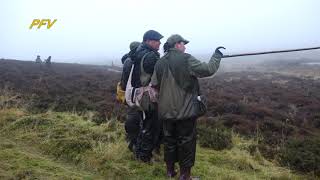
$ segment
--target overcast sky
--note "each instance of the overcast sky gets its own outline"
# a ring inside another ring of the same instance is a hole
[[[226,47],[226,54],[305,47],[320,46],[320,0],[314,0],[177,0],[115,0],[111,1],[105,0],[0,0],[0,58],[7,58],[33,60],[37,54],[46,57],[50,55],[54,58],[67,62],[74,62],[74,59],[99,59],[103,58],[110,59],[118,59],[127,52],[130,41],[141,41],[145,31],[152,29],[159,31],[164,37],[161,41],[163,45],[169,35],[177,33],[191,41],[187,46],[187,52],[193,54],[211,54],[216,46],[222,45]],[[47,19],[58,20],[48,31],[47,27],[28,29],[34,19]]]

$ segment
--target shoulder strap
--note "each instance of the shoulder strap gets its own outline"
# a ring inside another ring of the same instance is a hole
[[[145,54],[142,58],[140,64],[140,69],[142,74],[146,74],[146,72],[144,70],[143,65],[145,57],[151,53],[153,52],[149,52]]]
[[[151,75],[145,72],[143,65],[144,65],[144,61],[147,55],[148,55],[153,52],[149,52],[145,54],[142,58],[140,64],[140,81],[142,86],[146,86],[148,85],[151,78]]]
[[[132,86],[132,82],[131,84],[132,79],[132,75],[134,67],[134,64],[132,64],[132,65],[129,77],[126,85],[126,89],[133,87]]]

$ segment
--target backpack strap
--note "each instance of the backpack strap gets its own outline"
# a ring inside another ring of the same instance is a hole
[[[142,73],[146,73],[144,70],[143,64],[144,62],[145,57],[151,53],[153,52],[149,52],[145,54],[142,58],[140,64],[141,71]]]
[[[135,90],[132,86],[131,79],[132,81],[132,75],[134,67],[134,65],[133,63],[131,69],[130,73],[126,86],[125,95],[125,99],[127,103],[129,106],[133,106],[134,104],[134,94]]]
[[[132,79],[132,75],[134,67],[134,64],[132,64],[132,65],[129,76],[127,83],[126,88],[131,87],[132,87],[132,83],[131,83]],[[128,84],[129,82],[130,84]]]
[[[145,72],[145,71],[143,66],[145,58],[147,58],[145,57],[153,52],[151,51],[147,53],[142,57],[140,64],[140,71],[141,71],[140,75],[140,79],[142,86],[146,86],[145,81],[146,81],[151,78],[151,77],[152,76]]]

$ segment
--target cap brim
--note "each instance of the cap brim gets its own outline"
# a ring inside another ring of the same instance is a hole
[[[188,44],[189,42],[189,41],[184,39],[182,42],[184,42],[184,44]]]
[[[150,40],[154,40],[159,41],[164,37],[161,35],[158,37]]]
[[[146,39],[149,40],[160,41],[162,39],[155,38],[151,38],[153,39]]]

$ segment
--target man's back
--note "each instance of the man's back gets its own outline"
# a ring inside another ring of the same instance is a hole
[[[144,57],[143,66],[144,71],[151,76],[153,72],[155,64],[159,60],[160,56],[160,54],[154,50],[148,45],[144,43],[142,43],[138,48],[136,52],[133,56],[133,59],[132,59],[135,66],[133,71],[132,78],[132,86],[135,87],[139,87],[147,85],[150,82],[150,79],[148,80],[149,82],[141,82],[140,75],[141,77],[141,64],[140,64],[143,57]]]
[[[123,70],[121,80],[121,88],[124,92],[126,89],[127,82],[129,77],[133,62],[132,61],[130,57],[128,55],[127,57],[124,61]]]

